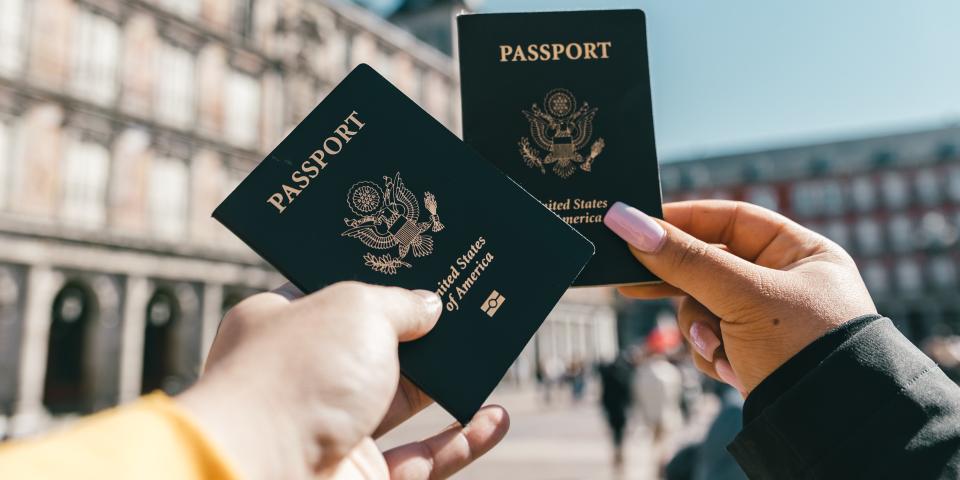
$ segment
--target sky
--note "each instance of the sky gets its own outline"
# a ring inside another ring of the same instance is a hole
[[[656,134],[660,159],[666,161],[936,127],[960,123],[960,0],[807,0],[799,1],[763,0],[484,0],[482,12],[603,8],[641,8],[646,12]]]

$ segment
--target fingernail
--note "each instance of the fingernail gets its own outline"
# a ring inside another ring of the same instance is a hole
[[[432,310],[438,310],[441,308],[442,304],[440,297],[434,292],[429,290],[418,289],[412,291],[420,296],[426,303],[428,308]]]
[[[292,301],[304,296],[303,292],[291,283],[288,282],[274,289],[273,292],[286,298],[287,300]]]
[[[604,224],[620,237],[642,252],[653,253],[659,250],[663,243],[666,233],[662,226],[647,215],[639,210],[621,202],[616,202],[605,215]]]
[[[694,322],[691,326],[689,332],[691,342],[695,350],[707,361],[712,362],[717,348],[721,344],[720,340],[716,335],[711,328],[701,322]]]
[[[721,358],[714,362],[715,369],[718,375],[721,379],[741,392],[745,392],[745,389],[733,370],[728,360]]]

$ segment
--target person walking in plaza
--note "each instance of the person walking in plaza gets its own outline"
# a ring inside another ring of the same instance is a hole
[[[635,349],[634,362],[636,366],[633,384],[633,395],[637,420],[645,426],[651,437],[653,448],[659,452],[665,446],[665,441],[682,426],[683,419],[680,407],[682,390],[682,378],[679,369],[668,360],[666,354],[679,347],[681,340],[674,324],[668,325],[657,325],[648,335],[644,345]],[[658,452],[654,457],[661,458]]]
[[[599,365],[598,370],[601,383],[601,396],[600,401],[607,424],[613,450],[612,463],[614,470],[622,469],[624,462],[623,444],[625,439],[628,415],[632,399],[631,392],[631,385],[633,370],[631,363],[627,359],[625,353],[621,353],[611,362]]]

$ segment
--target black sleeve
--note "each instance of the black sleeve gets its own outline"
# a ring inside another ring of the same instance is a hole
[[[960,478],[960,389],[935,364],[904,337],[888,319],[877,316],[865,316],[846,323],[817,340],[788,361],[754,389],[744,404],[744,428],[727,448],[750,478],[821,478]]]

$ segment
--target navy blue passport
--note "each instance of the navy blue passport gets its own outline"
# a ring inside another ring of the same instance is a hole
[[[644,12],[636,9],[524,13],[480,14],[461,15],[457,19],[464,141],[592,241],[598,250],[573,286],[632,284],[660,281],[631,256],[626,244],[602,224],[603,215],[617,201],[624,202],[662,219],[661,194],[652,113]]]
[[[400,345],[399,355],[402,372],[464,425],[471,419],[594,252],[592,244],[470,148],[367,65],[358,65],[253,171],[215,210],[213,215],[304,292],[312,292],[338,281],[351,280],[435,291],[442,297],[445,309],[437,326],[426,337]]]

